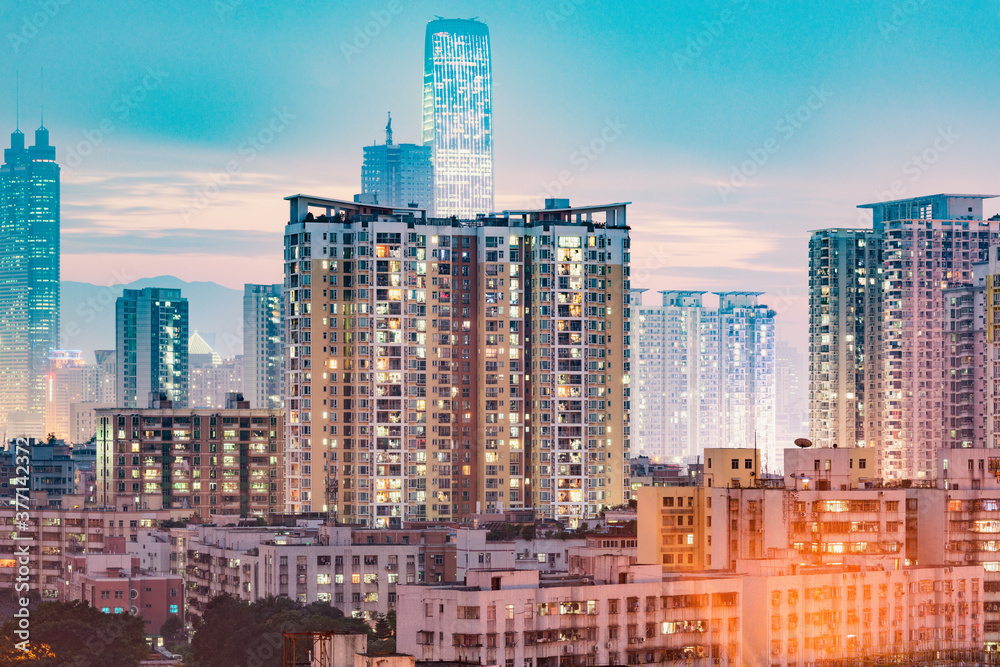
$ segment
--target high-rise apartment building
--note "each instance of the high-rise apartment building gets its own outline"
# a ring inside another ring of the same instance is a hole
[[[243,392],[251,407],[275,409],[283,407],[285,371],[284,343],[283,339],[284,323],[284,302],[281,284],[246,284],[244,288],[243,309]]]
[[[707,448],[728,447],[760,447],[765,465],[780,468],[775,442],[775,379],[774,356],[775,343],[774,312],[757,301],[758,292],[718,293],[719,307],[705,307],[702,291],[664,291],[661,307],[636,307],[637,322],[632,348],[637,405],[636,428],[640,453],[672,461],[692,461]]]
[[[98,382],[96,401],[102,403],[109,403],[115,406],[117,399],[116,385],[117,379],[116,350],[94,350],[95,358],[98,371],[97,384]]]
[[[55,148],[49,145],[49,131],[41,126],[35,133],[35,145],[25,148],[25,135],[18,130],[11,135],[11,147],[4,150],[4,162],[0,169],[0,425],[6,429],[7,436],[25,435],[41,438],[45,420],[45,390],[47,362],[50,352],[58,347],[60,278],[60,167],[55,161]]]
[[[882,376],[882,237],[881,232],[859,229],[826,229],[813,232],[809,243],[809,293],[810,341],[809,366],[809,437],[817,447],[879,447],[882,428],[882,401],[880,391]]]
[[[494,207],[492,132],[492,82],[489,32],[486,25],[476,20],[438,19],[429,22],[426,30],[425,45],[422,136],[424,145],[430,147],[434,181],[434,215],[442,218],[475,219],[475,215],[493,212]]]
[[[778,340],[775,352],[775,386],[776,438],[779,448],[787,445],[797,439],[808,435],[808,410],[806,356],[800,352],[798,348],[785,341]]]
[[[126,289],[116,302],[116,323],[117,405],[121,407],[138,408],[147,406],[151,395],[165,394],[175,407],[186,407],[188,399],[188,303],[179,289],[144,288],[140,290]]]
[[[340,519],[378,527],[400,526],[404,519],[451,520],[489,509],[534,508],[537,514],[575,524],[628,499],[626,466],[629,448],[629,241],[624,204],[572,208],[566,200],[548,200],[546,210],[518,211],[468,222],[425,218],[424,212],[293,195],[285,236],[286,342],[289,367],[286,397],[287,511],[326,511]]]
[[[1000,242],[1000,221],[982,220],[982,202],[989,195],[937,195],[860,206],[873,209],[874,230],[883,235],[882,354],[883,382],[883,434],[880,470],[884,478],[919,478],[933,476],[936,452],[952,440],[949,398],[953,378],[945,363],[952,340],[946,324],[944,289],[973,282],[972,264],[986,260],[989,247]]]
[[[240,394],[231,394],[225,407],[212,409],[187,409],[174,407],[168,400],[160,402],[158,407],[146,409],[97,409],[97,502],[103,506],[114,506],[118,497],[132,498],[136,507],[152,509],[185,509],[199,512],[206,520],[213,514],[266,517],[282,508],[283,416],[280,410],[252,409]]]
[[[364,156],[362,170],[362,194],[376,196],[376,204],[400,208],[412,207],[426,210],[429,215],[433,215],[434,199],[434,181],[430,146],[413,144],[394,144],[390,118],[386,128],[385,145],[374,144],[363,148]]]
[[[76,350],[53,350],[48,360],[48,370],[46,375],[45,428],[46,435],[53,435],[58,439],[73,443],[72,410],[73,403],[95,402],[97,391],[97,367],[86,365],[81,352]]]

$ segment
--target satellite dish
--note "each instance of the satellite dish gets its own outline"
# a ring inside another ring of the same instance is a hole
[[[803,448],[807,448],[812,446],[812,441],[806,438],[799,438],[794,440],[794,444],[798,447]]]

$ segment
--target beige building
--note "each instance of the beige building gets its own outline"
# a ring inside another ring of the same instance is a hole
[[[374,527],[399,528],[404,520],[453,520],[508,508],[533,508],[540,517],[554,518],[574,526],[629,498],[626,466],[629,448],[629,241],[624,204],[571,208],[566,200],[550,200],[542,211],[516,211],[466,222],[424,217],[424,212],[297,195],[290,197],[290,218],[285,231],[286,344],[288,349],[286,507],[289,512],[326,512],[340,519]]]
[[[29,560],[29,583],[32,591],[38,591],[43,599],[57,599],[60,581],[65,578],[65,558],[69,555],[104,551],[108,538],[122,538],[127,544],[137,542],[141,531],[155,528],[160,521],[179,517],[180,512],[160,511],[62,509],[45,507],[34,507],[30,510],[31,522],[27,530],[20,531],[15,528],[15,507],[6,506],[0,509],[0,588],[13,588],[18,566],[15,550],[27,547],[31,556]]]
[[[728,577],[676,577],[664,579],[658,566],[627,565],[628,558],[610,556],[596,559],[589,578],[546,581],[535,571],[483,570],[470,572],[464,586],[401,586],[397,616],[397,650],[413,654],[420,661],[460,661],[490,665],[530,665],[537,667],[564,665],[685,664],[741,664],[741,579]]]
[[[960,664],[961,659],[982,658],[982,568],[970,567],[918,567],[895,570],[845,570],[839,568],[782,576],[761,576],[745,578],[743,586],[743,610],[748,619],[752,615],[755,621],[743,623],[744,665],[786,667],[850,660],[892,661],[905,656],[912,660],[939,660],[943,664]]]
[[[249,516],[264,517],[281,510],[284,460],[282,410],[252,409],[240,394],[231,394],[226,409],[195,409],[173,408],[168,400],[161,407],[145,409],[111,408],[98,410],[97,458],[96,467],[98,505],[114,505],[117,498],[126,498],[140,507],[181,509],[206,519],[211,515]]]
[[[209,600],[222,593],[251,602],[269,596],[286,596],[303,603],[328,602],[348,615],[369,619],[396,609],[398,585],[462,581],[470,569],[486,567],[513,568],[515,564],[512,544],[486,542],[486,531],[443,526],[418,530],[367,530],[348,527],[286,528],[251,528],[203,526],[171,529],[169,537],[176,555],[174,571],[184,576],[189,614],[199,617]]]

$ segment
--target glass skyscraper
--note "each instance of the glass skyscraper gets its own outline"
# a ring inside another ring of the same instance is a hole
[[[424,89],[423,104],[423,144],[431,148],[434,174],[434,214],[439,217],[455,216],[461,219],[474,219],[476,214],[493,212],[492,108],[491,59],[488,27],[479,21],[458,19],[438,19],[428,23],[425,41]]]
[[[188,407],[188,346],[189,336],[188,303],[178,289],[144,288],[140,290],[125,289],[116,304],[117,407],[149,408],[150,394],[165,394],[175,408]]]
[[[11,135],[11,147],[4,150],[4,162],[0,169],[0,418],[7,436],[29,435],[39,437],[44,435],[46,370],[49,353],[58,347],[60,280],[60,169],[55,160],[55,148],[49,145],[49,131],[41,126],[35,133],[35,145],[25,148],[25,135],[19,129]]]
[[[285,363],[283,335],[284,329],[283,284],[245,284],[243,300],[243,394],[253,408],[283,408]]]
[[[386,141],[384,145],[375,144],[363,147],[362,194],[375,194],[378,205],[406,208],[411,206],[426,210],[429,216],[434,216],[434,185],[430,146],[392,143],[391,117],[386,127]]]

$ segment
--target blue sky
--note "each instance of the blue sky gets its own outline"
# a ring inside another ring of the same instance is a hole
[[[393,113],[396,142],[418,140],[424,24],[434,16],[480,18],[489,25],[493,48],[496,208],[530,207],[562,176],[574,203],[632,201],[633,285],[655,289],[760,290],[779,313],[781,335],[804,348],[807,230],[866,224],[870,214],[855,209],[861,202],[939,192],[997,192],[998,35],[1000,5],[984,2],[968,8],[932,0],[898,2],[606,2],[594,0],[511,2],[188,0],[154,3],[125,0],[27,0],[0,4],[5,67],[0,72],[0,129],[13,130],[15,71],[21,72],[21,129],[37,127],[41,68],[45,68],[46,121],[63,167],[63,278],[105,284],[170,273],[186,280],[212,280],[230,286],[281,279],[280,235],[288,214],[283,196],[299,192],[349,199],[359,188],[361,146],[381,138],[387,110]],[[366,28],[376,36],[354,42]]]

